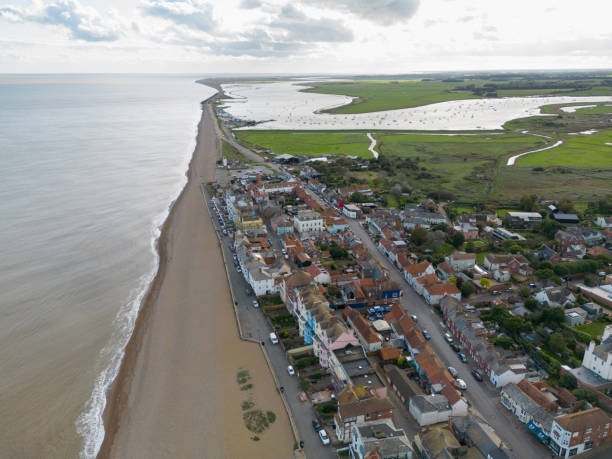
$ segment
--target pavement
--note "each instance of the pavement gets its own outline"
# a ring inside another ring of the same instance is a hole
[[[268,338],[273,329],[268,323],[260,309],[253,307],[252,302],[256,297],[247,295],[248,286],[241,273],[238,273],[233,264],[228,266],[229,280],[232,284],[240,322],[244,337],[258,340],[265,346],[276,377],[282,387],[298,432],[300,440],[304,441],[304,453],[307,458],[336,458],[335,447],[323,445],[318,435],[312,427],[312,420],[316,418],[314,409],[309,401],[302,403],[297,396],[302,390],[300,386],[298,377],[289,375],[287,369],[289,362],[283,349],[278,345],[273,345]],[[222,247],[226,260],[233,260],[233,254],[228,246],[233,241],[227,236],[221,235]],[[215,221],[215,228],[219,229],[218,221]],[[328,436],[334,434],[328,430]],[[214,209],[210,211],[214,214]]]
[[[478,383],[469,372],[476,367],[468,356],[469,363],[465,364],[460,361],[457,355],[443,338],[444,330],[442,326],[443,320],[407,283],[400,272],[377,248],[367,232],[358,221],[346,218],[353,232],[360,238],[371,254],[389,270],[392,280],[403,286],[404,293],[401,299],[401,303],[408,312],[417,316],[419,327],[428,331],[432,337],[429,342],[434,351],[445,365],[454,367],[459,372],[459,377],[466,381],[468,387],[464,394],[470,405],[470,409],[475,411],[481,418],[494,428],[497,434],[508,447],[512,456],[516,458],[525,459],[548,457],[550,453],[525,426],[520,423],[515,416],[502,406],[499,400],[499,392],[488,382]]]

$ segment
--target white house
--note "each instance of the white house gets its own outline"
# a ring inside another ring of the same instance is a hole
[[[600,227],[608,229],[612,228],[612,217],[606,217],[598,216],[595,221],[595,224],[599,226]]]
[[[600,345],[596,345],[595,341],[591,341],[588,347],[585,351],[583,359],[582,366],[594,372],[603,378],[609,381],[612,380],[612,324],[605,326]]]
[[[499,267],[493,270],[493,278],[497,281],[501,283],[507,282],[510,281],[511,277],[511,273],[510,272],[507,268],[503,267]]]
[[[443,395],[439,395],[417,395],[410,398],[409,405],[409,411],[420,426],[435,424],[448,421],[449,417],[452,416],[452,409],[448,400]]]
[[[554,419],[552,425],[550,439],[550,447],[556,455],[565,458],[581,454],[593,448],[596,448],[608,441],[612,432],[610,418],[604,411],[599,408],[592,408],[587,410],[560,416]]]
[[[425,275],[435,274],[435,270],[431,264],[431,263],[425,261],[417,264],[409,265],[404,267],[403,272],[404,277],[409,284],[414,288],[415,287],[416,279]]]
[[[354,459],[362,459],[376,457],[383,459],[410,459],[412,456],[412,450],[410,444],[410,440],[402,429],[397,429],[389,418],[364,425],[352,425],[352,431],[350,449],[350,456]]]
[[[455,252],[449,256],[446,259],[450,266],[457,271],[465,271],[473,268],[476,262],[476,255],[472,253],[459,252]]]
[[[359,207],[353,204],[345,204],[343,207],[342,212],[344,216],[355,219],[359,216],[361,215],[361,211]]]
[[[508,364],[499,362],[495,362],[491,367],[490,380],[494,387],[504,387],[510,383],[517,383],[524,379],[527,373],[527,369],[524,363],[512,363]]]
[[[513,413],[522,423],[526,424],[531,423],[536,428],[540,430],[546,437],[550,435],[552,425],[553,417],[550,413],[540,406],[524,392],[515,383],[510,383],[501,389],[500,398],[501,404]]]
[[[307,234],[322,232],[324,229],[323,218],[318,214],[314,212],[310,211],[301,211],[294,218],[294,226],[296,230],[300,235]]]
[[[423,286],[423,296],[426,301],[429,305],[435,305],[439,304],[442,299],[446,296],[452,297],[458,300],[461,300],[461,293],[459,289],[453,284],[449,282],[441,282],[433,284]]]

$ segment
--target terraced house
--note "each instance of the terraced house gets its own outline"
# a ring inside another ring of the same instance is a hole
[[[581,454],[594,448],[600,447],[605,443],[610,441],[612,433],[610,417],[600,408],[593,408],[591,409],[554,418],[552,425],[550,439],[550,447],[555,454],[565,458]]]

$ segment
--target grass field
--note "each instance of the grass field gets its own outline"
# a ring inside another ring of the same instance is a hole
[[[569,135],[563,136],[564,143],[558,147],[524,156],[518,159],[518,165],[525,166],[558,166],[581,167],[612,167],[612,130],[608,130],[590,135]]]
[[[451,82],[433,79],[384,80],[357,79],[348,81],[318,83],[304,91],[316,93],[346,95],[355,98],[351,104],[331,109],[326,112],[338,114],[353,114],[414,107],[452,100],[476,99],[486,96],[463,89],[459,90],[455,88],[470,85],[480,87],[492,81],[475,79],[467,79],[457,82]],[[595,86],[588,89],[579,89],[567,88],[563,89],[542,87],[538,88],[504,89],[500,88],[496,91],[497,97],[521,97],[539,95],[570,95],[583,96],[612,94],[612,86]],[[541,85],[552,84],[547,80],[537,80]]]
[[[595,107],[584,108],[576,110],[576,113],[581,114],[612,114],[612,105],[599,105]]]
[[[605,326],[609,324],[606,322],[596,321],[589,324],[582,325],[575,327],[576,329],[586,333],[594,337],[600,337],[603,333]]]
[[[375,138],[379,141],[378,149],[385,154],[393,156],[408,157],[419,161],[420,170],[406,179],[415,186],[427,192],[443,189],[452,192],[457,198],[482,199],[488,198],[499,165],[505,164],[506,158],[516,153],[538,148],[543,142],[541,138],[519,134],[488,135],[480,136],[451,136],[406,134],[376,134]],[[430,173],[433,177],[425,175]]]
[[[245,163],[251,163],[253,162],[245,157],[241,153],[225,140],[221,139],[221,154],[229,161],[239,161]]]
[[[370,142],[365,133],[335,133],[291,131],[254,131],[242,130],[234,133],[242,142],[268,149],[278,154],[286,154],[311,156],[332,155],[347,155],[371,158],[372,154],[368,149]]]

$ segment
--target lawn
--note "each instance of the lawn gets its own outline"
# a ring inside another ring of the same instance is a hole
[[[581,114],[597,114],[595,115],[602,114],[612,114],[612,105],[599,105],[595,107],[584,108],[576,110],[576,113]]]
[[[370,142],[365,133],[336,133],[308,131],[259,131],[240,130],[234,132],[240,141],[266,149],[278,154],[286,154],[311,156],[332,155],[346,155],[371,158],[372,154],[368,149]]]
[[[243,155],[235,148],[225,140],[221,139],[221,154],[229,161],[239,161],[245,163],[251,163],[254,161],[249,160]]]
[[[568,135],[562,136],[564,143],[558,147],[524,156],[518,159],[518,164],[522,166],[558,166],[581,167],[612,167],[612,130],[608,130],[590,135]]]
[[[595,338],[601,337],[603,333],[605,326],[609,324],[608,322],[598,321],[588,324],[582,325],[575,327],[578,330],[586,333],[590,335]]]

